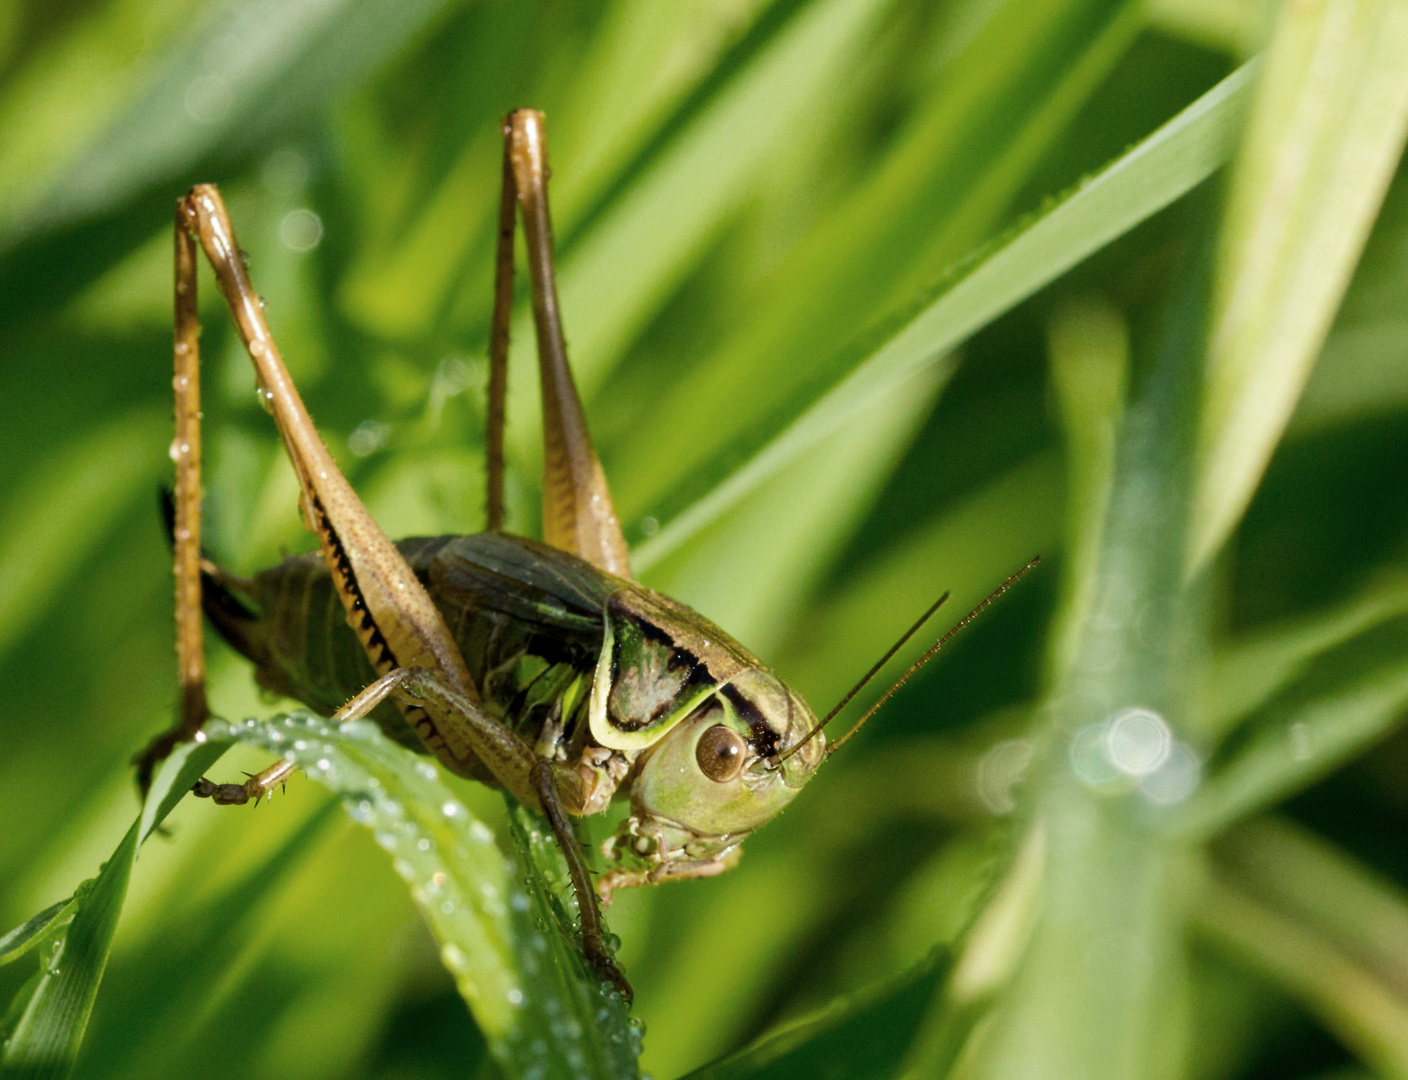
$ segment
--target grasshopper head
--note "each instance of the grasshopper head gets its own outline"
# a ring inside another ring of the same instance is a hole
[[[798,752],[777,765],[776,757],[797,744],[816,726],[816,718],[803,700],[768,671],[755,668],[742,671],[699,703],[688,716],[640,756],[631,790],[633,811],[609,845],[610,853],[618,858],[629,853],[668,873],[689,874],[684,864],[715,863],[731,854],[743,838],[776,816],[810,778],[825,755],[823,738],[814,738]]]

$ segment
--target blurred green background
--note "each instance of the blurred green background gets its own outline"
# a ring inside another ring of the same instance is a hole
[[[735,1060],[718,1074],[1268,1078],[1408,1075],[1408,575],[1408,180],[1394,180],[1408,105],[1404,3],[1315,0],[1284,11],[1258,0],[594,0],[4,0],[0,9],[0,609],[0,929],[16,925],[96,872],[137,813],[129,757],[170,721],[174,692],[169,563],[155,501],[170,468],[170,216],[191,182],[220,183],[284,354],[332,451],[392,536],[474,531],[482,525],[482,406],[502,113],[525,104],[547,113],[564,316],[574,368],[641,577],[725,626],[824,711],[942,589],[954,619],[1037,552],[1041,568],[942,653],[719,878],[621,894],[609,915],[646,1029],[641,1069],[663,1080],[690,1072],[831,1000],[881,983],[831,1027],[840,1047]],[[77,1071],[82,1076],[445,1077],[496,1073],[431,935],[383,853],[310,779],[266,809],[234,812],[187,800],[142,852]],[[208,550],[242,573],[312,546],[296,515],[296,488],[207,274],[203,278]],[[539,465],[530,326],[519,317],[510,385],[510,527],[534,536]],[[902,373],[868,389],[866,361],[1013,251],[1034,276],[1005,300],[963,300]],[[1191,178],[1175,183],[1132,149],[1272,42],[1271,57],[1241,75],[1206,147],[1172,142]],[[238,658],[212,644],[212,702],[221,716],[272,715]],[[1139,210],[1076,186],[1116,161],[1149,196]],[[1041,239],[1074,206],[1097,239]],[[466,805],[501,828],[499,797],[463,784]],[[267,761],[246,748],[219,763],[222,780]],[[0,967],[0,1001],[35,968]]]

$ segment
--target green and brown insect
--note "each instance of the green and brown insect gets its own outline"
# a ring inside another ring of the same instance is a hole
[[[546,815],[567,859],[582,912],[583,951],[603,976],[630,993],[606,946],[594,890],[568,817],[597,813],[629,791],[631,812],[603,850],[612,868],[595,885],[603,901],[617,888],[720,873],[738,862],[742,840],[777,815],[815,772],[827,753],[822,727],[808,705],[740,644],[695,611],[631,580],[625,542],[568,365],[556,295],[543,117],[530,109],[506,117],[488,403],[487,532],[391,542],[368,513],[324,446],[289,376],[252,288],[223,202],[213,185],[197,185],[177,205],[175,236],[176,483],[173,521],[182,717],[138,758],[141,783],[176,742],[197,739],[207,717],[201,613],[254,665],[258,683],[342,721],[370,715],[392,739],[433,756],[454,773],[493,784]],[[197,244],[211,263],[299,480],[304,520],[320,547],[245,580],[203,559],[200,547],[200,443],[196,287]],[[522,212],[544,404],[543,543],[503,532],[503,426],[516,221]],[[286,779],[294,765],[281,760],[240,785],[199,781],[194,792],[223,804],[257,801]]]

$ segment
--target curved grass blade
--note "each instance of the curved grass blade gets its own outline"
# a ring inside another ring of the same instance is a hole
[[[78,907],[78,897],[76,895],[58,902],[32,917],[15,929],[0,937],[0,965],[11,962],[26,954],[43,941],[46,936],[57,931],[70,922]]]
[[[261,932],[279,915],[274,901],[314,848],[329,823],[340,819],[335,802],[327,799],[292,830],[268,858],[241,865],[244,872],[209,903],[186,913],[163,912],[161,931],[147,941],[139,964],[128,954],[109,973],[103,1000],[87,1035],[88,1047],[78,1069],[78,1076],[177,1076],[190,1074],[210,1045],[216,1016],[227,1009],[247,969],[244,965],[250,945],[266,941]],[[134,1003],[127,1009],[111,1008],[114,1001]],[[132,1014],[140,1011],[141,1023],[132,1023]]]
[[[1201,721],[1209,737],[1220,738],[1291,683],[1317,657],[1393,619],[1408,613],[1408,581],[1396,575],[1386,575],[1360,594],[1314,616],[1282,624],[1233,643],[1218,652],[1208,681]]]
[[[440,946],[442,957],[502,1069],[510,1076],[634,1078],[640,1041],[627,1022],[627,1007],[617,992],[586,970],[567,922],[576,913],[551,904],[556,892],[545,872],[549,857],[530,842],[534,825],[525,817],[518,827],[526,831],[531,855],[520,849],[510,858],[496,846],[493,832],[466,810],[432,762],[388,741],[371,722],[340,725],[303,711],[265,721],[213,722],[205,727],[212,738],[236,740],[286,757],[336,794],[351,817],[372,830],[377,843],[391,856],[396,873],[407,883]]]
[[[622,481],[612,489],[619,509],[630,520],[642,506],[668,518],[760,445],[758,432],[779,430],[859,357],[839,346],[856,340],[857,329],[874,325],[932,283],[978,245],[1000,233],[1014,220],[1013,206],[1043,160],[1125,52],[1142,24],[1141,11],[1128,3],[1110,10],[1099,0],[1005,0],[992,6],[979,31],[926,90],[903,129],[874,161],[864,182],[822,215],[748,297],[739,297],[727,337],[671,383],[626,451],[614,454]],[[1014,105],[1022,86],[1050,85],[1047,97]],[[723,415],[699,409],[702,401],[729,401]]]
[[[139,846],[222,753],[226,746],[216,743],[180,746],[160,767],[142,812],[97,877],[83,883],[68,903],[75,907],[71,923],[50,919],[47,932],[35,943],[41,947],[41,967],[37,977],[20,992],[29,996],[21,1011],[19,1002],[12,1003],[8,1015],[19,1017],[0,1057],[0,1079],[58,1080],[69,1075],[76,1060],[106,964]]]
[[[940,362],[962,341],[1096,251],[1194,188],[1228,159],[1248,93],[1252,67],[1244,65],[1164,126],[987,254],[964,269],[898,330],[744,465],[631,554],[637,572],[648,570],[796,458],[924,368]]]

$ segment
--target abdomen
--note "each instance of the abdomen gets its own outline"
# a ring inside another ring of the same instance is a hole
[[[620,582],[574,557],[527,539],[497,534],[407,539],[397,545],[435,602],[458,645],[486,708],[532,741],[548,718],[555,718],[571,731],[584,712],[590,682],[602,643],[602,611],[607,598]],[[378,676],[352,630],[321,555],[315,552],[288,559],[254,578],[246,595],[218,579],[206,581],[205,610],[223,637],[254,663],[259,684],[329,715]],[[390,737],[419,750],[419,740],[388,703],[373,714]]]

